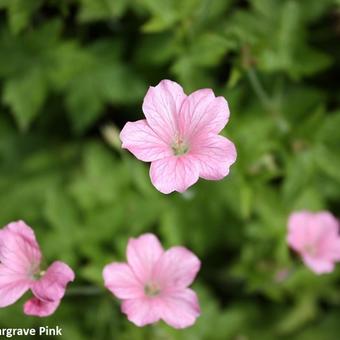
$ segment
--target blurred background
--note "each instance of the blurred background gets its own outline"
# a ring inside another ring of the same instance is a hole
[[[46,264],[58,259],[66,262],[76,270],[77,277],[56,313],[47,320],[23,316],[22,306],[27,296],[14,305],[0,311],[0,328],[18,327],[61,326],[65,339],[247,340],[338,340],[340,330],[340,266],[330,275],[317,276],[304,267],[299,258],[288,249],[285,238],[287,219],[290,212],[301,209],[319,210],[326,209],[340,217],[340,146],[339,74],[340,1],[334,0],[15,0],[0,0],[0,226],[21,218],[34,228],[45,257]],[[227,97],[231,111],[231,118],[223,134],[236,143],[238,159],[229,176],[220,182],[201,181],[184,194],[161,195],[150,183],[147,165],[120,148],[119,131],[126,122],[143,118],[141,104],[148,87],[166,78],[179,82],[187,93],[200,88],[210,87],[219,95]],[[101,272],[106,263],[124,260],[127,239],[145,232],[153,232],[160,237],[165,247],[184,244],[202,258],[203,266],[194,287],[200,298],[203,314],[192,328],[177,332],[163,323],[140,329],[129,323],[119,309],[119,302],[104,289]]]

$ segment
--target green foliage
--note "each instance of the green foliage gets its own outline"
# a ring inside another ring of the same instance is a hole
[[[329,210],[340,217],[340,120],[337,69],[339,63],[338,34],[339,1],[329,0],[163,0],[0,0],[0,225],[22,218],[35,228],[47,263],[59,259],[76,268],[77,276],[61,306],[53,316],[44,320],[24,317],[21,302],[0,311],[0,328],[17,327],[62,326],[65,339],[158,339],[181,340],[291,339],[337,340],[339,332],[339,268],[331,275],[315,276],[287,249],[286,228],[288,214],[296,209]],[[223,133],[236,143],[239,158],[227,178],[219,182],[201,181],[184,194],[161,195],[150,183],[147,166],[120,148],[118,133],[126,121],[142,119],[141,104],[147,88],[166,78],[174,79],[182,84],[186,92],[207,87],[228,98],[232,118]],[[127,240],[144,232],[156,232],[167,248],[178,243],[190,248],[202,259],[203,266],[195,287],[201,300],[202,314],[195,326],[186,330],[176,331],[161,323],[153,327],[136,328],[121,315],[117,301],[104,289],[101,274],[103,266],[112,261],[124,261]]]

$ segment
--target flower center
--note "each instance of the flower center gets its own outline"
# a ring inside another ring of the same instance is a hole
[[[178,156],[186,154],[189,150],[189,145],[180,137],[176,136],[174,141],[171,146],[171,147],[173,151],[174,155]]]
[[[144,286],[144,292],[147,296],[151,297],[155,297],[155,296],[159,295],[160,291],[160,289],[158,285],[154,283],[149,283]]]
[[[44,271],[40,271],[40,269],[35,267],[34,266],[31,270],[29,275],[32,280],[38,280],[44,276],[46,272]]]
[[[307,253],[311,256],[315,256],[316,254],[316,248],[312,245],[306,245],[304,248]]]

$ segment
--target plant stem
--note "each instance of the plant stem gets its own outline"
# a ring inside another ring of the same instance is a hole
[[[247,75],[251,85],[254,91],[258,97],[262,104],[267,110],[272,111],[274,106],[270,98],[264,89],[257,76],[253,68],[249,67],[246,70]]]
[[[255,71],[252,67],[246,67],[246,73],[253,89],[266,111],[268,111],[276,122],[278,127],[281,131],[286,132],[289,130],[289,126],[286,120],[282,116],[278,110],[277,106],[267,93],[261,83]]]

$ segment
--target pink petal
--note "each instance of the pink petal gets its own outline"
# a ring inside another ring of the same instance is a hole
[[[334,237],[327,242],[328,243],[325,242],[320,250],[323,257],[324,258],[329,260],[336,261],[336,262],[340,261],[340,238],[338,237]]]
[[[19,220],[20,221],[13,222],[8,224],[5,228],[6,229],[18,234],[25,238],[27,240],[34,244],[38,247],[38,246],[35,235],[32,229],[23,221]]]
[[[199,162],[200,172],[200,177],[210,180],[219,180],[228,175],[230,166],[236,161],[237,155],[235,145],[228,139],[222,136],[210,134],[200,134],[198,138],[197,136],[192,143],[193,146],[189,153]]]
[[[26,315],[42,317],[46,317],[49,316],[55,312],[58,307],[60,303],[60,300],[58,300],[50,302],[42,301],[35,297],[33,297],[25,303],[24,308],[24,312]]]
[[[127,299],[140,298],[144,296],[144,286],[139,282],[134,274],[128,265],[123,263],[114,263],[107,265],[104,269],[103,274],[105,285],[115,296],[121,299]]]
[[[143,298],[137,299],[127,300],[123,301],[121,309],[123,313],[127,315],[129,321],[133,322],[136,325],[140,327],[150,324],[152,324],[160,320],[160,316],[157,307],[156,299]]]
[[[188,287],[194,280],[201,266],[200,260],[190,251],[183,247],[177,246],[171,248],[165,252],[155,266],[153,274],[153,281],[158,283],[160,285],[162,292],[168,292]]]
[[[199,175],[199,162],[197,162],[193,156],[187,154],[183,156],[174,156],[162,159],[152,162],[150,169],[150,174],[151,180],[154,186],[161,192],[165,194],[168,194],[174,191],[182,192],[186,191],[189,187],[198,181]]]
[[[320,258],[312,257],[308,255],[303,255],[303,260],[307,267],[308,267],[314,272],[317,274],[321,274],[328,273],[332,272],[334,269],[334,264],[332,261],[326,260]]]
[[[165,143],[169,144],[178,130],[178,114],[186,96],[181,86],[173,81],[167,80],[163,80],[155,87],[150,87],[144,99],[142,108],[149,126],[162,138]]]
[[[23,278],[27,278],[39,267],[41,259],[41,252],[36,240],[33,230],[22,221],[18,221],[9,224],[0,231],[0,262],[6,267],[10,268]]]
[[[152,271],[156,262],[157,262],[162,255],[164,251],[158,239],[155,235],[151,234],[145,234],[135,239],[133,237],[129,240],[127,248],[127,256],[128,262],[134,274],[141,283],[143,285],[148,282],[151,277]]]
[[[202,89],[194,92],[185,99],[180,112],[179,127],[180,134],[190,139],[197,134],[204,132],[205,133],[212,133],[217,134],[224,128],[228,121],[230,115],[227,101],[222,97],[216,97],[211,89]]]
[[[159,304],[158,308],[161,316],[161,319],[171,326],[177,329],[185,328],[193,325],[200,314],[200,309],[197,297],[195,293],[190,289],[186,289],[179,291],[175,292],[168,296],[159,299]]]
[[[35,273],[39,266],[41,258],[41,253],[33,232],[31,228],[27,226],[23,221],[17,221],[9,224],[0,231],[0,307],[5,307],[14,303],[29,289],[32,279],[32,275]]]
[[[296,251],[302,250],[307,245],[313,245],[318,249],[327,248],[329,243],[331,243],[335,239],[339,239],[339,226],[338,222],[330,213],[326,212],[313,213],[306,211],[302,211],[300,212],[296,212],[291,215],[288,222],[288,242]]]
[[[339,222],[330,212],[324,211],[320,211],[322,212],[315,213],[313,216],[313,222],[315,225],[319,225],[322,229],[324,234],[325,232],[329,235],[339,236],[339,231],[340,233],[339,226]]]
[[[307,211],[302,211],[300,212],[296,212],[291,214],[288,221],[288,233],[287,240],[289,245],[296,251],[300,251],[308,244],[312,241],[311,236],[311,232],[309,226],[313,214]]]
[[[24,295],[26,291],[30,288],[30,281],[27,279],[22,277],[21,275],[0,263],[0,308],[6,307],[14,303]]]
[[[56,301],[62,299],[65,293],[65,290],[68,283],[74,280],[75,276],[73,271],[69,266],[62,262],[56,261],[49,267],[43,277],[37,281],[34,282],[31,288],[34,295],[40,300],[47,302]]]
[[[314,214],[313,219],[310,224],[317,232],[314,242],[317,244],[318,252],[319,256],[323,258],[331,261],[340,260],[340,245],[339,224],[338,220],[330,213],[326,211],[322,211]]]
[[[163,141],[149,126],[145,120],[138,120],[140,121],[126,123],[123,129],[120,134],[120,138],[122,142],[122,147],[129,150],[133,154],[140,160],[148,162],[170,156],[172,154],[170,146]]]

